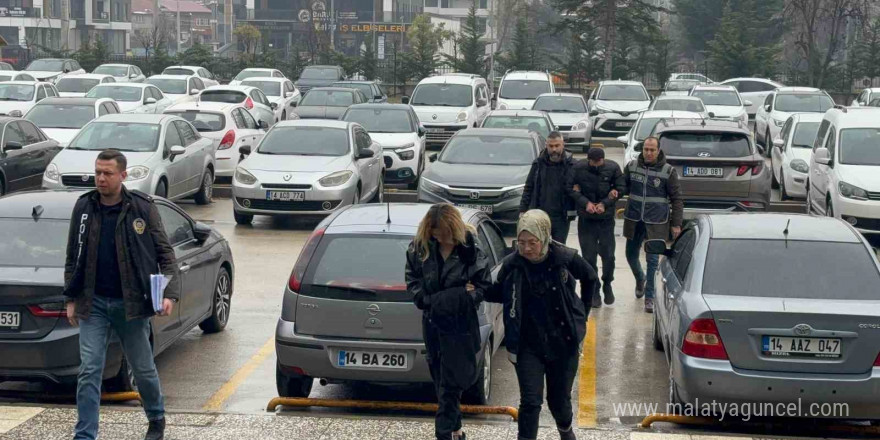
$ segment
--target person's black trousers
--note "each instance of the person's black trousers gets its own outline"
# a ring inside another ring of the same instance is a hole
[[[551,236],[553,240],[563,244],[565,244],[570,230],[570,226],[571,220],[566,216],[562,217],[550,216],[551,224]]]
[[[602,274],[601,278],[604,283],[610,283],[614,280],[615,257],[615,247],[616,247],[614,235],[615,219],[613,218],[594,220],[590,219],[578,218],[578,236],[582,254],[584,259],[592,265],[598,272],[597,259],[597,255],[602,257]]]
[[[442,374],[442,370],[439,353],[433,353],[427,359],[438,401],[438,410],[435,417],[435,435],[438,440],[452,440],[452,432],[462,429],[462,416],[460,408],[460,402],[463,391],[443,381]]]
[[[547,387],[547,403],[559,429],[566,430],[572,427],[573,417],[571,398],[573,383],[578,371],[579,353],[576,349],[571,353],[557,353],[555,359],[549,360],[536,354],[521,346],[515,366],[521,397],[518,424],[518,439],[523,440],[532,440],[537,438],[541,408],[543,403],[545,378]]]

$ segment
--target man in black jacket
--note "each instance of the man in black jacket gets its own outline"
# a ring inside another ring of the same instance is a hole
[[[571,197],[577,207],[578,217],[578,235],[583,256],[593,267],[597,268],[597,253],[602,259],[602,288],[605,304],[613,304],[615,299],[612,288],[615,264],[615,240],[614,235],[616,202],[619,194],[625,193],[625,181],[622,171],[616,162],[605,159],[605,151],[600,148],[591,148],[588,153],[588,160],[578,162],[572,170],[568,186]],[[592,298],[592,307],[600,307],[602,303],[598,288]]]
[[[553,131],[548,136],[546,143],[546,148],[533,163],[527,178],[520,204],[520,215],[531,209],[541,209],[551,218],[553,240],[565,244],[568,236],[571,219],[568,214],[574,207],[566,189],[567,176],[574,164],[573,156],[565,151],[563,137],[558,131]]]
[[[78,419],[74,440],[93,440],[97,437],[102,378],[108,341],[112,330],[120,337],[127,364],[134,375],[149,423],[145,440],[162,440],[165,434],[164,401],[150,343],[151,324],[149,319],[155,314],[151,300],[150,275],[161,273],[172,278],[164,293],[162,316],[169,316],[179,297],[179,278],[173,249],[169,243],[160,216],[150,196],[125,189],[122,184],[126,177],[127,159],[117,150],[106,150],[99,154],[95,164],[97,189],[81,196],[74,207],[70,228],[65,269],[66,313],[71,325],[80,327],[79,339],[81,360],[77,388]]]

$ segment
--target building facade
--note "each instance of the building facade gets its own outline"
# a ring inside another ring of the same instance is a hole
[[[146,47],[153,49],[157,41],[161,41],[168,52],[172,54],[176,53],[179,39],[181,51],[197,43],[210,45],[215,42],[216,13],[211,9],[203,4],[188,0],[158,0],[159,11],[158,18],[154,18],[155,0],[133,0],[133,34],[132,51],[137,54],[142,54],[146,51]],[[178,20],[180,32],[178,33]]]

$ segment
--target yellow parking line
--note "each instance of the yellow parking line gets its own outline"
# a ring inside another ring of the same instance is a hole
[[[583,344],[583,356],[580,363],[579,370],[578,415],[578,426],[581,428],[592,428],[597,425],[596,396],[596,318],[588,319],[587,334]]]
[[[255,355],[250,358],[238,371],[211,396],[202,408],[204,411],[217,411],[221,410],[224,404],[236,391],[240,386],[267,357],[273,353],[274,349],[274,336],[266,342]]]

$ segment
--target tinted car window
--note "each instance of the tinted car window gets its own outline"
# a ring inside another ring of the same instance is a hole
[[[819,122],[802,122],[796,125],[794,132],[794,137],[792,141],[792,147],[801,148],[811,148],[816,138],[819,126]]]
[[[200,95],[199,100],[203,102],[216,102],[237,104],[245,101],[247,97],[245,93],[237,91],[221,90],[205,90]]]
[[[40,142],[44,140],[43,137],[37,128],[31,122],[21,121],[17,123],[21,126],[20,127],[28,145]]]
[[[86,97],[95,98],[110,98],[122,102],[131,102],[140,101],[142,96],[142,89],[139,87],[117,85],[111,86],[99,86],[92,89],[87,93]]]
[[[693,112],[704,112],[705,110],[702,102],[695,100],[673,99],[660,99],[655,102],[652,110],[686,111]]]
[[[169,124],[166,128],[165,139],[165,143],[164,143],[166,151],[175,146],[185,146],[178,131],[174,124]]]
[[[616,101],[646,101],[650,99],[642,86],[636,85],[630,85],[612,84],[610,85],[605,85],[600,88],[597,99],[601,100]]]
[[[684,281],[688,269],[692,258],[693,251],[696,241],[697,232],[692,228],[684,231],[680,237],[676,241],[673,246],[673,256],[669,259],[674,272],[680,281]]]
[[[6,127],[4,132],[3,141],[7,147],[11,142],[17,143],[21,145],[26,145],[25,138],[17,123],[9,123]]]
[[[535,99],[541,94],[550,92],[550,82],[545,80],[506,80],[502,82],[499,97],[506,99]]]
[[[578,113],[586,113],[587,111],[584,102],[581,98],[560,96],[547,96],[538,98],[533,106],[533,110],[540,110],[549,112]]]
[[[489,116],[484,120],[483,127],[490,128],[519,129],[527,129],[536,133],[546,138],[552,129],[547,120],[543,117],[494,116]]]
[[[821,112],[823,113],[835,105],[831,98],[823,94],[780,94],[776,96],[775,107],[776,110],[786,112]]]
[[[187,76],[195,74],[192,69],[184,68],[172,68],[170,67],[165,69],[162,73],[164,75],[187,75]]]
[[[249,112],[242,109],[237,109],[237,111],[241,120],[244,126],[239,128],[257,129],[259,128],[257,123],[255,119]]]
[[[880,165],[880,133],[880,129],[874,128],[855,128],[841,130],[840,141],[840,163],[848,165]],[[833,158],[833,150],[831,153]]]
[[[225,126],[225,116],[221,113],[208,112],[190,111],[186,111],[182,112],[166,112],[168,113],[182,118],[191,123],[198,132],[212,132],[222,130]]]
[[[300,106],[319,106],[342,107],[348,107],[354,103],[354,93],[347,91],[317,90],[310,90],[301,101]]]
[[[266,135],[256,151],[260,154],[322,156],[342,156],[350,151],[348,130],[341,128],[317,127],[274,127]]]
[[[281,95],[280,87],[280,83],[272,81],[247,80],[240,83],[245,86],[257,87],[266,95],[276,97]]]
[[[165,93],[174,94],[187,94],[187,81],[184,79],[158,78],[151,78],[146,81],[155,86]]]
[[[537,156],[532,139],[495,136],[460,136],[452,138],[443,150],[439,160],[446,163],[455,164],[501,165],[519,166],[531,164]]]
[[[28,113],[25,118],[42,128],[80,129],[95,118],[95,110],[93,105],[80,105],[59,103],[57,104],[43,104],[35,106]]]
[[[339,75],[338,70],[334,68],[306,67],[301,74],[300,79],[338,79]]]
[[[670,133],[660,136],[660,147],[667,156],[676,156],[695,157],[702,153],[708,153],[713,157],[739,157],[752,155],[748,137],[741,134],[733,133]]]
[[[73,150],[103,150],[111,148],[117,149],[123,152],[145,152],[154,151],[158,148],[159,125],[143,123],[111,122],[94,121],[85,126],[67,148]]]
[[[473,102],[473,98],[472,87],[468,85],[452,84],[422,84],[417,87],[413,94],[411,101],[411,105],[438,106],[461,107],[470,106]]]
[[[0,218],[0,266],[11,267],[64,267],[66,254],[67,235],[69,230],[69,220],[42,219],[35,221],[29,217],[25,219],[13,218]]]
[[[179,213],[173,209],[161,204],[157,204],[157,208],[170,243],[174,246],[194,239],[193,229],[191,223]]]
[[[194,131],[190,125],[184,122],[180,121],[174,121],[174,123],[177,127],[182,139],[186,143],[183,145],[187,146],[191,145],[199,139],[199,137]]]
[[[740,106],[742,103],[737,93],[731,90],[694,90],[691,95],[697,97],[701,98],[701,99],[705,105],[730,106]]]
[[[343,120],[358,123],[372,133],[408,133],[415,132],[416,129],[407,110],[397,109],[365,108],[351,108],[344,115]]]
[[[86,79],[74,77],[67,77],[59,79],[56,85],[59,92],[82,93],[86,93],[94,87],[99,84],[100,80],[96,79]]]

